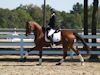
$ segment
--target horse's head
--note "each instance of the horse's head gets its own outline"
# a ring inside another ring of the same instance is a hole
[[[35,28],[35,26],[33,22],[29,21],[27,21],[26,24],[26,36],[28,36]]]

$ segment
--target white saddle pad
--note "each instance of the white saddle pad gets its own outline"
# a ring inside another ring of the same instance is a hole
[[[53,36],[53,41],[55,42],[59,42],[61,39],[61,32],[57,32],[59,33],[54,33]],[[45,34],[45,40],[46,42],[50,42],[51,41],[47,38],[47,34]]]

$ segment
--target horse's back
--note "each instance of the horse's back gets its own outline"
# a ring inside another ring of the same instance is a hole
[[[70,39],[75,38],[74,32],[72,31],[63,29],[62,31],[61,29],[61,33],[62,37],[65,37],[66,39],[66,37]]]

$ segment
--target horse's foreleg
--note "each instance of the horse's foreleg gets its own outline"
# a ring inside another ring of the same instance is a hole
[[[39,50],[39,64],[36,65],[41,65],[42,63],[42,50],[43,49]]]
[[[73,47],[70,48],[79,56],[81,63],[81,65],[84,65],[84,59],[77,49]]]
[[[30,54],[28,53],[30,52],[26,51],[24,56],[24,60],[26,60],[28,55]]]
[[[25,52],[24,59],[26,59],[29,54],[29,52],[33,51],[31,50],[36,50],[36,46],[34,47],[29,49]]]

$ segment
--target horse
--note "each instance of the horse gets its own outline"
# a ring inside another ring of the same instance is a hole
[[[79,53],[78,49],[74,47],[74,39],[80,40],[83,44],[85,49],[86,49],[88,53],[90,49],[89,48],[84,39],[78,34],[72,31],[66,30],[61,30],[61,36],[60,34],[61,38],[61,39],[58,43],[57,41],[57,45],[60,44],[62,44],[63,50],[63,58],[55,65],[61,65],[62,63],[63,61],[64,63],[64,59],[65,60],[67,55],[67,51],[69,48],[73,50],[71,51],[75,51],[73,52],[77,53],[75,54],[79,56],[82,66],[84,63],[84,59],[80,53]],[[50,42],[46,42],[45,39],[45,33],[42,27],[43,26],[40,26],[37,22],[33,21],[27,21],[26,24],[26,36],[27,36],[32,32],[34,31],[35,39],[35,41],[34,41],[36,45],[36,46],[28,50],[27,53],[24,54],[27,55],[30,51],[35,50],[39,50],[39,64],[37,65],[41,65],[42,63],[42,53],[43,47],[47,47],[50,46]]]

